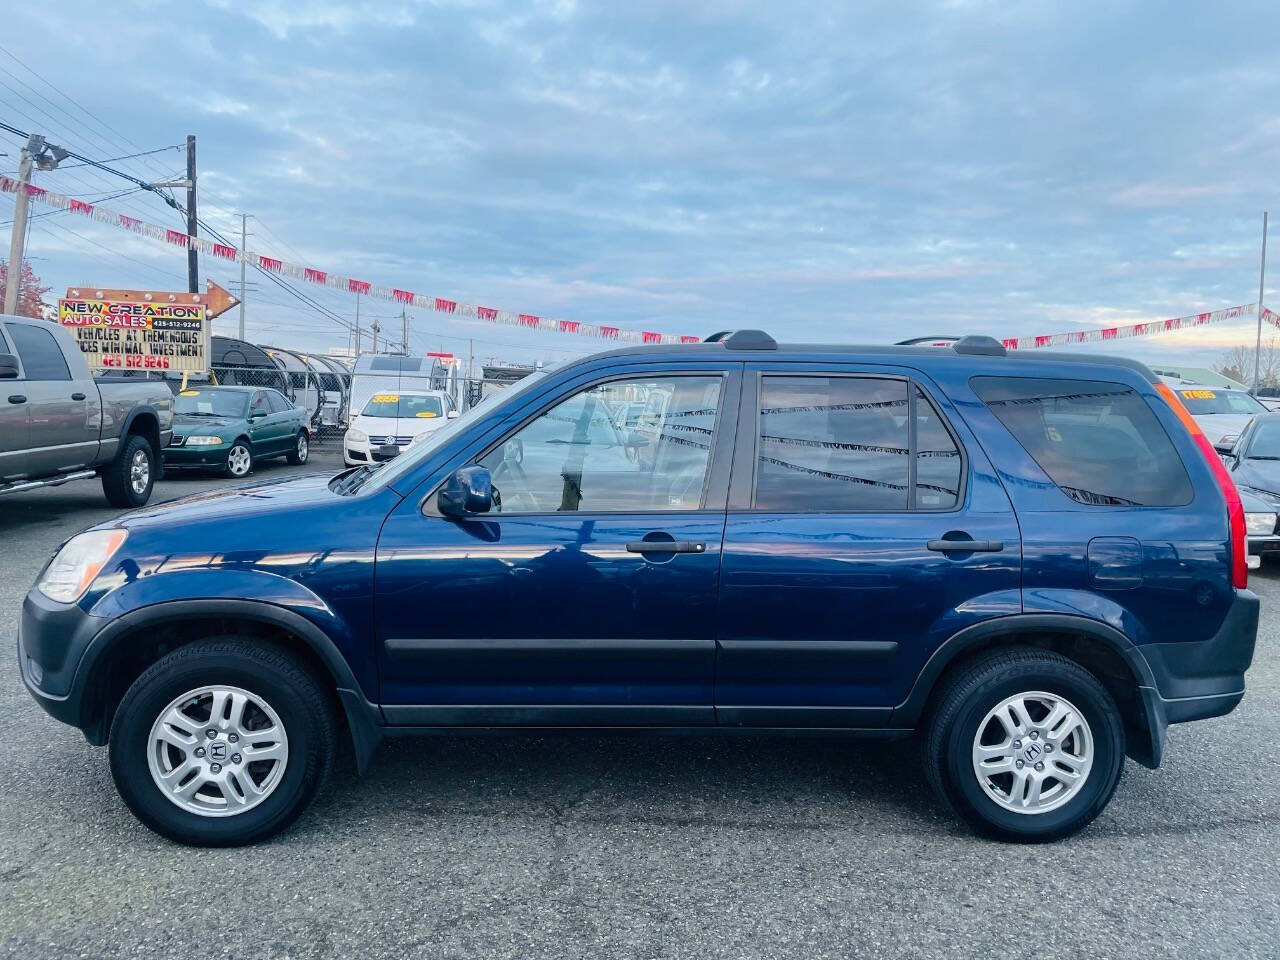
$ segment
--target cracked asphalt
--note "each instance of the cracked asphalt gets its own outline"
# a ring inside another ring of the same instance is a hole
[[[29,958],[592,957],[953,957],[957,956],[1274,957],[1280,954],[1280,565],[1252,575],[1253,588],[1263,597],[1263,624],[1245,701],[1228,717],[1173,728],[1164,767],[1153,772],[1127,762],[1116,799],[1093,827],[1066,842],[1038,847],[1003,845],[973,838],[929,795],[912,746],[793,738],[572,736],[563,738],[445,737],[386,743],[366,779],[341,768],[327,792],[295,826],[271,842],[244,850],[195,850],[175,846],[140,827],[115,796],[104,751],[43,714],[20,685],[14,655],[17,611],[42,562],[61,539],[111,514],[93,481],[0,499],[0,956]],[[158,499],[218,486],[218,479],[188,478],[162,482]],[[260,475],[283,475],[293,468],[263,465]]]

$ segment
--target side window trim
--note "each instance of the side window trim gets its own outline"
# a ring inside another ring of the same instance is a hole
[[[967,451],[954,427],[944,413],[926,384],[913,375],[874,371],[798,369],[793,371],[781,366],[747,371],[744,381],[742,405],[739,417],[728,509],[732,512],[775,513],[779,511],[755,507],[755,500],[758,475],[762,385],[765,377],[874,379],[904,382],[907,390],[908,410],[909,486],[906,510],[869,510],[859,511],[835,510],[793,511],[800,513],[855,515],[891,515],[901,513],[951,514],[962,511],[966,504],[969,463]],[[916,507],[916,477],[917,431],[915,391],[917,387],[949,436],[960,456],[960,479],[955,505],[933,509]]]
[[[722,381],[713,443],[704,482],[700,507],[692,510],[576,511],[571,514],[559,510],[505,514],[513,519],[543,516],[608,517],[639,513],[678,517],[722,513],[726,510],[729,475],[742,396],[743,373],[740,365],[665,369],[661,367],[615,371],[580,383],[565,392],[557,392],[541,401],[514,425],[454,466],[444,469],[444,475],[431,485],[419,503],[419,512],[426,516],[441,517],[436,505],[436,496],[450,474],[461,465],[476,464],[541,416],[561,403],[581,393],[606,384],[642,378],[674,377],[716,377]],[[495,514],[492,519],[500,519],[504,514]]]

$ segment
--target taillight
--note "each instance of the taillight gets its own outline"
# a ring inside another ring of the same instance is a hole
[[[1243,504],[1230,474],[1226,469],[1220,457],[1197,423],[1168,384],[1160,383],[1155,387],[1189,432],[1209,466],[1226,500],[1231,544],[1231,569],[1233,585],[1238,588],[1247,588],[1248,573],[1247,560],[1247,536]]]

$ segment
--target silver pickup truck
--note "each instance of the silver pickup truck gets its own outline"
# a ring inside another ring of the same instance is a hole
[[[162,380],[93,377],[74,338],[57,324],[0,314],[0,495],[99,475],[108,503],[122,508],[145,505],[161,468],[160,452],[169,441],[172,425],[172,393]]]

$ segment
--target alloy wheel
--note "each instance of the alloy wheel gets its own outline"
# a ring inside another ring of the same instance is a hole
[[[248,473],[251,462],[250,452],[244,444],[235,444],[228,453],[228,469],[231,474],[238,477]]]
[[[151,476],[151,465],[150,458],[144,449],[136,449],[133,454],[129,466],[129,481],[133,493],[138,496],[142,496],[147,491]]]
[[[297,458],[300,463],[305,463],[308,457],[309,451],[309,445],[307,437],[305,433],[300,433],[297,442]]]
[[[1077,795],[1089,776],[1095,753],[1092,732],[1081,711],[1060,695],[1033,690],[1007,697],[986,713],[975,734],[972,750],[972,767],[985,794],[1004,809],[1021,814],[1042,814],[1061,807]]]
[[[281,783],[288,758],[288,738],[279,716],[264,699],[239,687],[214,685],[194,689],[173,700],[158,716],[147,739],[148,765],[154,784],[167,799],[187,812],[206,817],[223,817],[238,815],[264,802]]]

